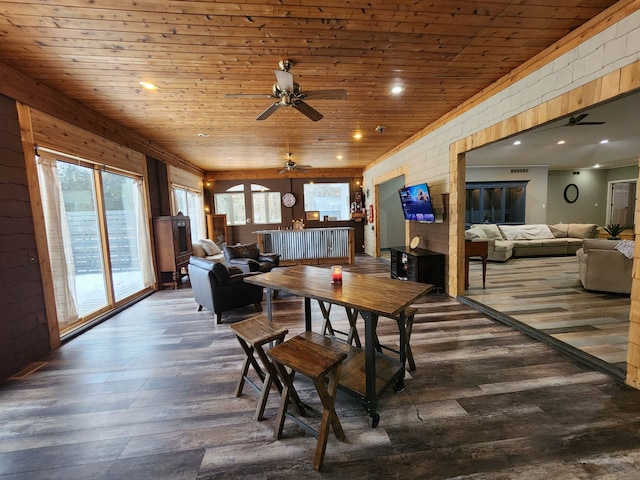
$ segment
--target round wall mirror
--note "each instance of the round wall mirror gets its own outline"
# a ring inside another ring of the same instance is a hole
[[[567,203],[574,203],[578,198],[579,194],[579,190],[576,184],[569,184],[565,187],[564,192],[564,198]]]

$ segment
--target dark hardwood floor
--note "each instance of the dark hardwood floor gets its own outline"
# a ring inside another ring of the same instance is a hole
[[[412,348],[418,370],[407,375],[404,392],[385,394],[379,403],[380,425],[371,429],[368,415],[357,401],[341,392],[335,405],[347,438],[343,444],[330,435],[322,472],[311,469],[316,440],[292,422],[286,421],[282,440],[273,440],[273,424],[279,395],[270,395],[264,422],[253,420],[258,395],[249,388],[239,399],[233,395],[244,354],[227,324],[216,325],[211,312],[198,312],[189,288],[158,292],[43,357],[41,367],[23,378],[5,381],[0,387],[0,480],[83,479],[289,479],[293,478],[440,479],[450,478],[499,479],[636,479],[640,477],[640,392],[446,295],[428,295],[414,305],[418,308],[412,335]],[[275,319],[289,327],[290,335],[303,331],[303,301],[282,292],[275,302]],[[353,269],[377,275],[388,275],[388,264],[368,257],[359,257]],[[381,319],[378,331],[381,342],[392,344],[397,340],[394,322]],[[312,384],[297,378],[302,399],[317,405]],[[224,315],[227,322],[255,315],[251,307]],[[338,309],[331,313],[334,326],[347,323],[344,314]],[[317,328],[321,318],[318,310],[313,314]]]

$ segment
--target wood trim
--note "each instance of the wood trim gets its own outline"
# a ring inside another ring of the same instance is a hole
[[[329,169],[316,168],[303,172],[293,171],[280,174],[280,169],[272,169],[241,171],[212,171],[206,172],[205,179],[208,182],[212,182],[226,180],[253,180],[297,178],[311,179],[318,178],[333,178],[346,177],[361,178],[363,175],[363,170],[358,168],[348,169]]]
[[[58,324],[53,281],[43,212],[36,164],[34,159],[35,145],[31,121],[30,108],[20,102],[16,102],[16,106],[20,125],[22,145],[25,163],[32,216],[42,282],[43,293],[49,336],[49,345],[52,350],[61,346],[59,325]]]

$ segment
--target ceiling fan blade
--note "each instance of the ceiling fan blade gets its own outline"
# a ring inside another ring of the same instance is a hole
[[[599,125],[607,123],[602,121],[600,122],[581,122],[576,125]]]
[[[296,101],[291,105],[306,116],[313,121],[318,121],[323,118],[323,115],[312,107],[306,103],[302,101]]]
[[[585,113],[586,114],[581,114],[577,116],[571,116],[569,120],[565,126],[573,126],[579,123],[585,118],[589,115]]]
[[[282,106],[281,102],[276,102],[266,109],[261,115],[257,117],[257,120],[264,120],[270,117],[278,108]]]
[[[226,98],[279,98],[269,94],[227,94],[223,97]]]
[[[293,76],[291,73],[280,70],[274,70],[277,79],[277,83],[280,91],[285,92],[294,93],[294,85]]]
[[[320,90],[302,93],[305,99],[343,99],[347,98],[348,94],[347,90],[341,89],[334,89],[332,90]]]

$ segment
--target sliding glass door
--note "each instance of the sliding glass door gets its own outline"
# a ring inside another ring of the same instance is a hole
[[[153,275],[149,237],[140,178],[110,171],[88,164],[72,163],[48,156],[39,158],[38,168],[56,302],[57,318],[62,335],[108,311],[153,285]]]

